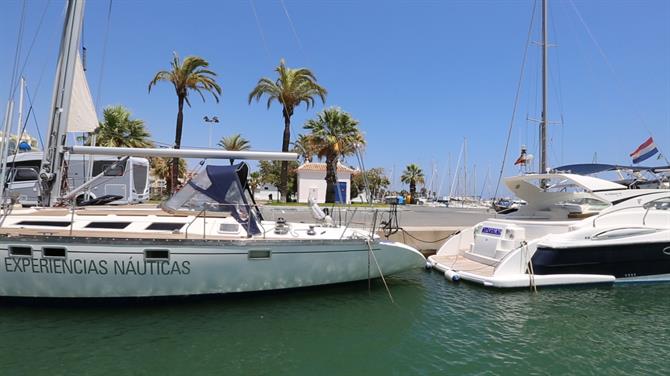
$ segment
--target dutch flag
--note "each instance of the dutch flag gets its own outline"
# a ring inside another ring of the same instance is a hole
[[[633,163],[637,164],[645,160],[659,152],[654,142],[652,137],[650,137],[643,143],[633,152],[629,155],[633,158]]]

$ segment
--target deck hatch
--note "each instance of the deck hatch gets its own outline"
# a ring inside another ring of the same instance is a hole
[[[26,226],[36,226],[57,227],[68,227],[72,224],[70,221],[55,221],[33,220],[25,220],[20,222],[19,222],[15,225]]]
[[[9,256],[14,257],[32,257],[32,247],[28,246],[16,245],[10,245],[8,248]]]
[[[66,248],[62,247],[43,247],[42,250],[42,255],[43,257],[56,258],[64,258],[67,256],[67,252]]]
[[[154,222],[149,225],[146,229],[147,230],[169,231],[176,231],[180,229],[184,226],[184,223],[159,222]]]
[[[144,255],[145,261],[165,261],[169,260],[169,250],[165,249],[145,249],[144,251]]]
[[[85,226],[86,228],[105,229],[124,229],[131,224],[129,223],[131,222],[91,222]]]

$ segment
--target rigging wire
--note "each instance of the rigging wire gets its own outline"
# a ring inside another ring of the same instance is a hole
[[[615,85],[620,92],[625,93],[623,85],[612,64],[602,48],[598,42],[590,28],[585,21],[573,0],[569,0],[571,6],[587,33],[587,34],[596,47],[597,50],[603,59],[605,63],[611,72],[611,73],[614,78]],[[639,108],[632,99],[628,102],[634,107],[634,112],[643,128],[644,128],[651,137],[653,137],[651,130],[646,123]],[[666,159],[666,163],[670,164],[670,162],[664,154],[660,154]]]
[[[110,29],[113,0],[109,0],[109,4],[108,8],[106,25],[104,34],[102,52],[102,58],[100,72],[99,76],[96,90],[95,109],[99,111],[101,96],[103,79],[105,70],[107,51],[108,42]]]
[[[47,0],[43,11],[40,18],[38,25],[27,52],[26,56],[19,72],[19,77],[22,77],[32,52],[34,46],[39,35],[51,0]],[[15,86],[14,91],[17,90]]]
[[[273,62],[271,56],[266,37],[261,24],[260,19],[257,13],[256,6],[255,8],[254,0],[249,0],[250,5],[255,18],[256,24],[263,44],[264,50],[269,62]]]
[[[301,41],[299,37],[296,29],[287,9],[285,5],[284,0],[280,0],[281,4],[290,26],[294,37],[300,50],[303,55],[304,58],[307,59],[307,56],[302,45]]]
[[[26,0],[22,1],[22,7],[17,36],[17,40],[15,50],[14,61],[12,67],[12,72],[10,78],[10,83],[8,100],[11,100],[14,96],[16,89],[18,85],[18,69],[21,55],[22,43],[25,26],[26,4]]]
[[[31,112],[33,114],[32,115],[36,130],[37,130],[38,136],[42,149],[44,149],[44,144],[43,140],[37,121],[34,108],[31,97],[28,90],[27,85],[25,91],[27,99],[30,105],[29,110],[29,116]],[[30,116],[26,117],[26,121],[27,121],[29,117]],[[36,88],[36,92],[37,94],[37,90]]]
[[[538,4],[536,0],[533,5],[533,9],[526,42],[523,55],[522,64],[513,107],[512,116],[511,118],[502,162],[499,175],[496,186],[495,192],[493,198],[495,202],[499,189],[507,157],[508,149],[513,127],[517,109],[517,107],[522,85],[525,67],[528,49],[532,32],[532,27],[534,22],[536,5]]]

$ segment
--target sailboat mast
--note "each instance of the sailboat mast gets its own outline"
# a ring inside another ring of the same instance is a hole
[[[61,195],[61,189],[63,182],[63,174],[62,170],[64,151],[67,135],[68,109],[71,103],[76,61],[79,45],[84,13],[84,6],[85,0],[69,0],[67,8],[63,32],[61,41],[53,95],[47,140],[40,172],[41,192],[39,201],[41,206],[52,206]]]
[[[540,156],[539,167],[539,173],[545,173],[547,168],[547,135],[548,113],[547,95],[548,87],[548,16],[547,0],[542,0],[542,83],[542,114],[540,126],[540,133],[539,152]]]

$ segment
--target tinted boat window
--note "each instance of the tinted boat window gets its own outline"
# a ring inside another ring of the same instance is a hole
[[[155,222],[157,223],[153,223],[146,228],[146,230],[150,230],[169,231],[173,231],[181,229],[184,225],[183,223],[167,223]]]
[[[71,222],[57,221],[47,221],[29,220],[25,220],[18,223],[17,224],[17,225],[28,226],[40,226],[61,227],[66,227],[70,226]]]
[[[110,229],[123,229],[127,227],[130,223],[131,222],[92,222],[87,225],[84,227],[89,228]]]

